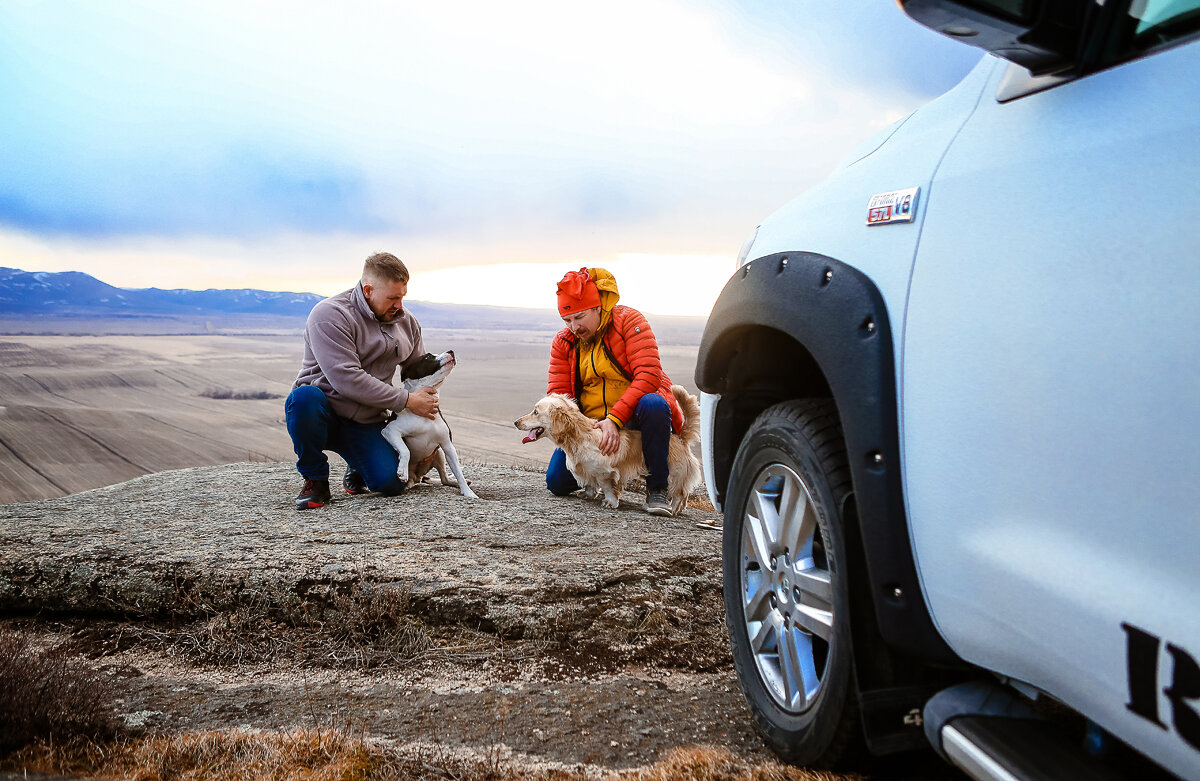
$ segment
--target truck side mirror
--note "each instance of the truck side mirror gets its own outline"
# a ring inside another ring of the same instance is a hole
[[[1093,6],[1098,8],[1101,0],[897,0],[903,11],[917,22],[940,33],[993,53],[1002,58],[1027,68],[1034,76],[1069,71],[1079,62],[1084,30]]]

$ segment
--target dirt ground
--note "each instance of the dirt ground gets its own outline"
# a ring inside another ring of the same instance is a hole
[[[751,730],[742,697],[730,672],[692,673],[636,667],[607,670],[584,656],[578,666],[572,654],[532,653],[527,659],[512,658],[530,651],[514,647],[501,659],[480,661],[433,660],[406,669],[365,672],[298,669],[293,666],[205,669],[178,663],[163,654],[129,652],[104,660],[105,671],[121,684],[126,714],[144,714],[145,725],[174,730],[237,727],[252,729],[340,726],[402,744],[424,741],[438,742],[467,751],[482,751],[498,743],[536,763],[587,764],[616,769],[652,763],[666,748],[693,743],[717,745],[764,760],[769,757]]]

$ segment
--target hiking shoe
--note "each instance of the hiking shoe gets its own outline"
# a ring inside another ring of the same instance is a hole
[[[648,514],[659,516],[667,516],[672,515],[672,508],[665,490],[652,490],[647,492],[647,497],[644,509]]]
[[[351,470],[347,470],[342,481],[342,485],[346,493],[353,495],[370,492],[362,475],[356,471]]]
[[[331,498],[328,480],[312,480],[306,479],[303,488],[296,498],[296,506],[298,510],[313,509],[318,508],[330,502]]]

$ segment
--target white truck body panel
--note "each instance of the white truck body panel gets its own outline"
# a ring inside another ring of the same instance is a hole
[[[1180,113],[1178,106],[1200,107],[1200,80],[1180,75],[1200,73],[1200,45],[1176,48],[1006,103],[992,99],[1000,71],[947,153],[932,183],[904,331],[902,414],[905,491],[914,550],[928,605],[943,636],[964,659],[1040,687],[1155,757],[1179,753],[1179,736],[1129,711],[1125,622],[1192,651],[1200,649],[1200,478],[1200,301],[1200,220],[1180,220],[1200,193],[1200,109]],[[1184,776],[1200,777],[1200,751],[1186,763],[1166,765]],[[1158,711],[1169,721],[1170,707],[1164,696]],[[1171,670],[1164,642],[1160,669]]]

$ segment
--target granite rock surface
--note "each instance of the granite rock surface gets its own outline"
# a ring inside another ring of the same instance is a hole
[[[698,523],[720,524],[719,514],[692,506],[675,518],[657,518],[641,512],[642,494],[628,491],[615,511],[578,496],[559,498],[546,491],[541,473],[508,466],[470,465],[466,472],[481,500],[470,500],[433,479],[398,497],[344,495],[334,474],[334,501],[322,508],[297,512],[292,501],[300,482],[288,465],[244,463],[162,472],[58,499],[0,505],[0,611],[76,612],[125,619],[194,619],[246,609],[267,617],[334,609],[340,596],[396,592],[426,626],[461,625],[507,638],[555,641],[623,635],[655,614],[680,627],[720,609],[720,535]]]

